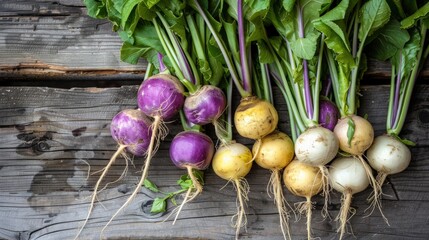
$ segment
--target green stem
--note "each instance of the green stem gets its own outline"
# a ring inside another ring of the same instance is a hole
[[[386,122],[386,128],[388,132],[392,127],[392,118],[394,101],[395,85],[396,80],[395,75],[396,77],[396,71],[395,66],[396,65],[392,64],[391,77],[390,91],[387,117]]]
[[[354,15],[356,16],[354,24],[353,41],[353,47],[352,52],[354,59],[355,57],[355,62],[356,66],[352,69],[351,78],[351,83],[350,88],[348,92],[347,103],[348,106],[347,111],[347,115],[349,115],[356,114],[357,110],[356,97],[357,99],[357,78],[359,71],[359,69],[360,61],[363,49],[366,36],[362,39],[361,43],[357,52],[356,53],[356,48],[358,45],[358,35],[359,23],[358,19],[359,15]],[[358,8],[356,9],[360,9],[360,3],[358,3]]]
[[[188,24],[190,34],[191,32],[192,43],[195,49],[198,59],[205,61],[207,61],[204,50],[203,43],[194,19],[191,15],[187,15],[189,16],[185,16]],[[193,75],[198,75],[196,78],[197,85],[198,87],[201,83],[199,78],[199,74],[195,74]]]
[[[155,68],[154,65],[149,62],[148,62],[145,73],[144,78],[145,79],[150,78],[148,77],[152,76],[153,72]]]
[[[235,68],[232,62],[231,57],[225,46],[224,42],[211,24],[209,19],[208,18],[204,9],[203,10],[197,0],[193,0],[193,1],[196,6],[197,10],[204,20],[211,33],[218,45],[219,49],[220,49],[225,61],[230,73],[232,79],[237,89],[242,97],[246,97],[252,95],[246,91],[242,88],[241,82],[238,76]]]
[[[323,62],[324,42],[324,36],[322,33],[320,41],[320,48],[319,53],[317,66],[316,81],[312,97],[313,101],[314,112],[313,113],[313,122],[318,123],[319,121],[319,109],[320,93],[321,85],[320,87],[321,82],[322,62]]]
[[[272,89],[270,82],[268,70],[266,64],[260,63],[261,72],[261,76],[263,85],[264,99],[270,102],[271,103],[273,103],[273,98],[271,89]]]
[[[427,28],[422,24],[421,34],[422,38],[421,43],[420,50],[417,57],[417,63],[412,72],[407,85],[406,88],[402,104],[401,105],[401,110],[397,112],[399,113],[399,117],[397,123],[390,131],[388,129],[388,133],[391,134],[399,135],[401,131],[405,121],[407,114],[411,97],[414,86],[415,83],[419,72],[419,65],[420,65],[422,61],[423,52],[425,51],[424,47]]]
[[[340,93],[338,81],[338,73],[335,60],[334,59],[332,52],[328,49],[326,52],[326,54],[328,65],[330,76],[332,80],[332,86],[334,98],[337,106],[338,106],[341,113],[341,117],[345,115],[344,109],[342,106],[340,99]]]
[[[199,74],[193,74],[198,72],[196,69],[195,64],[190,59],[188,53],[184,51],[178,42],[176,37],[169,28],[170,27],[164,17],[158,12],[156,12],[167,33],[168,37],[170,40],[171,50],[174,55],[178,65],[181,70],[182,77],[182,81],[186,81],[189,83],[185,85],[191,93],[196,92],[196,86],[198,86],[200,81],[198,78]],[[194,84],[192,80],[194,80]],[[190,65],[190,70],[189,68]],[[185,76],[186,73],[186,78]]]

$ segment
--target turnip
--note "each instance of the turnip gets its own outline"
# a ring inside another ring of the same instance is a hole
[[[148,116],[152,117],[153,121],[151,126],[152,134],[148,148],[146,157],[140,180],[131,194],[126,201],[114,214],[102,230],[102,233],[110,223],[132,200],[137,194],[147,177],[150,164],[152,158],[159,145],[160,140],[164,138],[167,133],[167,129],[164,124],[164,120],[168,120],[175,116],[183,106],[184,98],[184,90],[178,79],[171,75],[164,73],[160,73],[145,79],[138,89],[137,97],[137,101],[139,109]]]
[[[219,118],[225,110],[227,101],[225,95],[221,89],[215,86],[211,85],[202,85],[198,90],[187,97],[184,103],[183,110],[186,118],[190,123],[199,125],[203,125],[211,123],[214,125],[216,134],[220,139],[223,134],[225,130],[222,128],[222,124],[219,122]]]
[[[261,138],[271,133],[277,127],[278,119],[278,114],[272,104],[267,101],[259,99],[252,95],[252,83],[249,68],[249,59],[246,54],[250,49],[250,42],[246,43],[245,29],[243,15],[243,1],[239,0],[236,2],[227,2],[231,5],[231,9],[236,9],[232,15],[223,17],[236,19],[238,30],[238,35],[235,27],[225,23],[225,35],[227,39],[223,39],[223,35],[218,32],[212,24],[213,16],[208,17],[210,13],[206,10],[202,8],[197,0],[193,0],[192,5],[196,11],[200,14],[210,31],[221,52],[232,81],[240,95],[242,99],[234,115],[234,123],[238,133],[242,136],[260,141]],[[244,177],[251,169],[253,157],[251,151],[245,146],[232,140],[231,131],[228,131],[227,137],[223,137],[226,141],[221,140],[222,144],[215,154],[212,164],[213,168],[218,176],[229,181],[233,182],[237,191],[238,200],[239,204],[236,225],[236,239],[238,237],[241,227],[246,225],[244,206],[244,202],[247,198],[248,187]],[[229,107],[229,125],[231,122],[231,116]],[[225,42],[229,43],[229,49],[226,47]],[[231,104],[230,96],[228,100]]]
[[[311,198],[317,194],[322,190],[324,184],[323,181],[323,175],[319,167],[312,166],[297,160],[298,159],[294,159],[288,164],[284,170],[283,175],[283,179],[284,183],[288,190],[294,194],[294,195],[306,198],[306,201],[298,203],[297,211],[301,214],[306,214],[307,222],[307,237],[309,240],[313,239],[311,235],[311,221],[313,204]]]
[[[372,35],[384,26],[389,20],[391,12],[389,5],[385,0],[370,0],[368,1],[357,1],[352,4],[347,1],[342,1],[335,5],[324,15],[312,22],[316,28],[326,36],[325,41],[327,47],[326,56],[329,72],[332,82],[333,95],[340,112],[340,119],[334,129],[334,132],[338,138],[340,150],[346,155],[350,155],[359,160],[376,195],[378,195],[379,187],[373,175],[370,167],[363,157],[364,152],[372,144],[374,135],[372,124],[364,118],[357,116],[358,102],[359,83],[367,69],[364,52],[365,47],[368,46],[368,41]],[[346,27],[339,27],[337,22],[341,22]],[[342,201],[346,205],[348,201]],[[377,201],[373,204],[378,205]],[[337,36],[343,36],[338,39]]]
[[[117,150],[108,162],[97,181],[94,187],[90,205],[87,216],[82,226],[74,239],[77,239],[87,223],[92,212],[97,195],[100,184],[101,185],[102,181],[110,168],[120,154],[124,154],[124,151],[136,156],[143,156],[148,149],[150,143],[150,139],[152,135],[151,120],[143,113],[139,110],[133,109],[125,109],[114,116],[111,122],[110,129],[112,137],[119,145]]]
[[[248,199],[247,194],[248,196],[249,188],[245,176],[250,172],[252,165],[252,153],[250,149],[242,144],[233,141],[219,147],[213,157],[212,163],[212,167],[216,175],[232,183],[237,191],[237,200],[238,204],[237,208],[237,212],[233,219],[235,219],[234,227],[236,228],[236,239],[238,237],[241,227],[245,227],[247,222],[245,211],[245,203]]]
[[[250,97],[246,97],[241,99],[240,103],[236,109],[234,117],[234,124],[238,133],[242,136],[248,138],[256,140],[260,139],[274,131],[277,127],[278,119],[278,114],[276,110],[273,105],[269,102],[258,98],[254,96]]]
[[[202,184],[198,180],[194,174],[194,169],[199,170],[206,170],[211,163],[214,152],[214,144],[210,137],[203,133],[190,130],[177,134],[172,141],[169,150],[171,161],[179,168],[187,170],[188,174],[192,181],[193,186],[189,188],[182,203],[177,211],[176,217],[173,223],[175,222],[182,208],[186,203],[191,201],[201,193],[203,189]]]
[[[322,98],[320,99],[319,108],[319,125],[332,131],[333,131],[337,123],[340,116],[340,114],[338,108],[335,104],[335,103],[330,100],[326,98]]]
[[[271,72],[285,99],[288,108],[291,125],[291,134],[295,144],[295,154],[297,161],[319,168],[322,175],[323,191],[325,198],[325,208],[326,210],[329,197],[329,178],[326,166],[337,154],[339,146],[338,139],[332,131],[322,126],[321,116],[334,116],[333,120],[337,119],[335,108],[325,108],[320,106],[321,101],[322,67],[324,56],[324,39],[311,23],[323,13],[323,4],[319,2],[314,2],[303,4],[298,1],[295,2],[291,11],[281,8],[281,11],[273,13],[270,17],[274,26],[278,31],[281,37],[281,44],[277,43],[272,45],[271,51],[274,57],[274,61],[270,66]],[[286,26],[282,23],[283,14],[289,16],[293,23]],[[310,45],[313,50],[308,52]],[[327,216],[324,210],[323,215]]]
[[[276,131],[264,137],[259,141],[254,144],[252,149],[254,156],[255,162],[260,166],[271,171],[270,181],[269,179],[268,187],[274,196],[274,202],[277,207],[280,219],[280,225],[284,238],[286,238],[286,234],[290,236],[289,231],[287,210],[285,206],[285,200],[282,188],[281,177],[281,171],[287,166],[294,156],[294,149],[293,142],[287,134],[279,131]]]
[[[378,172],[377,181],[379,185],[383,184],[388,174],[389,175],[399,173],[403,171],[407,168],[410,163],[411,159],[411,152],[407,146],[395,137],[387,134],[376,137],[372,145],[368,150],[366,154],[368,161],[372,168]]]
[[[342,202],[340,211],[335,220],[339,221],[340,225],[337,230],[340,234],[340,239],[342,239],[346,231],[346,225],[348,221],[352,216],[349,216],[349,213],[354,214],[355,210],[351,207],[352,195],[360,192],[366,189],[369,185],[369,179],[367,175],[367,170],[362,161],[357,158],[353,157],[341,157],[334,160],[330,165],[329,171],[330,177],[331,186],[337,191],[342,193]]]
[[[370,122],[364,118],[357,115],[350,115],[340,119],[334,129],[334,132],[338,138],[339,142],[339,146],[341,150],[347,153],[358,156],[362,156],[366,150],[370,147],[373,141],[374,137],[374,130]],[[350,132],[354,131],[353,134]]]
[[[429,53],[429,48],[426,37],[427,31],[427,25],[421,21],[417,21],[414,17],[415,13],[419,12],[418,6],[422,8],[428,4],[416,4],[415,8],[403,8],[400,2],[391,7],[398,11],[391,11],[395,14],[393,20],[389,22],[389,31],[382,31],[376,42],[384,43],[386,41],[385,36],[396,38],[402,40],[397,43],[395,51],[385,46],[385,44],[369,46],[377,49],[377,52],[369,52],[375,58],[384,61],[388,59],[392,67],[389,102],[388,106],[386,122],[386,133],[380,136],[376,137],[372,145],[367,151],[366,156],[371,167],[377,171],[377,181],[380,189],[388,175],[400,173],[406,169],[410,163],[411,159],[411,153],[407,145],[413,146],[415,144],[409,140],[399,138],[399,135],[404,125],[412,94],[413,89],[418,75]],[[381,199],[382,193],[381,188],[379,193],[373,192],[370,199],[373,202]],[[403,19],[400,24],[396,19]],[[408,12],[411,10],[416,12]]]

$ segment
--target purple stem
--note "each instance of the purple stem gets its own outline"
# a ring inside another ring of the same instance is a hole
[[[303,59],[303,65],[304,71],[303,69],[304,87],[304,94],[307,114],[310,120],[311,118],[312,120],[314,111],[313,110],[312,98],[311,94],[310,83],[308,73],[308,64],[306,59]],[[305,37],[304,32],[303,19],[301,7],[297,3],[298,13],[299,31],[299,35],[300,39]]]
[[[163,60],[163,56],[162,54],[158,52],[157,56],[158,58],[159,66],[159,70],[160,72],[164,72],[167,68],[166,69],[165,63],[164,65],[162,58]]]
[[[324,82],[323,90],[322,93],[323,91],[323,96],[324,96],[328,97],[331,91],[332,84],[332,80],[331,77],[327,77]]]
[[[312,99],[309,81],[308,70],[308,64],[306,60],[304,58],[303,62],[304,72],[304,81],[305,97],[305,101],[306,105],[307,113],[310,119],[314,118],[313,117],[313,112],[314,114],[313,108]]]
[[[242,84],[245,91],[249,93],[251,92],[250,78],[249,75],[247,58],[246,53],[244,29],[243,18],[242,4],[242,0],[238,0],[237,2],[237,6],[238,28],[239,47],[240,55],[241,69],[242,75]]]
[[[177,45],[180,52],[180,56],[185,66],[182,66],[182,71],[186,79],[194,84],[196,84],[196,82],[195,78],[192,73],[192,71],[187,58],[176,36],[174,39]]]
[[[399,98],[400,93],[401,77],[401,67],[399,67],[396,79],[395,93],[394,100],[393,111],[393,116],[391,120],[392,122],[391,121],[392,128],[394,128],[397,121],[398,112]],[[399,66],[403,65],[402,64],[402,58],[401,56]]]

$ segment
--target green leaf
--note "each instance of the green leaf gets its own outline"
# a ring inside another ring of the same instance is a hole
[[[269,47],[265,41],[261,40],[260,39],[257,43],[258,53],[258,59],[260,63],[266,64],[273,63],[275,59],[271,52],[270,48]]]
[[[405,138],[401,138],[401,137],[394,133],[387,133],[391,136],[395,138],[399,141],[408,146],[412,147],[416,146],[416,143],[410,140]]]
[[[100,19],[105,19],[107,16],[107,9],[104,1],[100,0],[85,0],[83,1],[87,9],[87,13],[90,17]]]
[[[182,189],[188,189],[193,186],[192,180],[190,178],[188,174],[185,174],[180,177],[181,178],[177,181],[177,185],[178,184],[180,185]]]
[[[146,4],[142,3],[140,3],[137,8],[138,13],[141,18],[148,21],[152,21],[156,16],[156,13],[152,10],[147,7]]]
[[[210,76],[206,76],[208,77],[203,79],[212,85],[218,86],[225,73],[224,69],[224,65],[225,61],[221,52],[217,44],[214,40],[212,36],[207,38],[209,39],[206,44],[207,49],[208,61],[210,65]]]
[[[160,191],[159,190],[158,188],[154,183],[147,179],[145,179],[143,185],[143,186],[151,191],[156,193]]]
[[[375,36],[372,40],[371,38],[367,41],[371,43],[366,47],[366,53],[371,57],[379,60],[384,61],[394,56],[397,52],[403,48],[405,44],[410,38],[410,36],[407,31],[400,28],[400,24],[397,20],[393,19],[388,23],[381,29],[376,34],[372,35]]]
[[[314,21],[315,28],[322,32],[325,36],[325,42],[327,47],[332,50],[335,54],[335,59],[339,62],[343,64],[347,64],[351,66],[355,66],[355,61],[351,53],[350,43],[345,35],[344,31],[334,22],[322,20]]]
[[[317,50],[318,34],[311,34],[303,38],[298,38],[295,40],[290,42],[290,45],[292,50],[297,57],[309,60],[313,58]]]
[[[355,124],[352,118],[349,118],[348,123],[348,128],[347,132],[348,142],[349,147],[351,147],[351,142],[353,138],[355,131]]]
[[[121,15],[122,9],[124,2],[124,0],[106,0],[106,6],[108,15],[108,19],[112,22],[113,26],[113,30],[116,31],[120,28],[121,20]]]
[[[137,4],[141,3],[144,0],[126,0],[122,8],[121,19],[121,26],[124,30],[125,29],[125,25],[132,11],[133,11]]]
[[[404,86],[406,85],[406,81],[408,80],[411,73],[418,62],[417,56],[421,48],[421,43],[422,39],[418,30],[414,29],[409,33],[411,33],[411,37],[410,41],[406,43],[402,51],[398,51],[398,52],[392,60],[392,64],[394,64],[396,70],[400,72],[400,79],[402,80],[401,85],[401,91],[404,91]]]
[[[420,19],[425,18],[428,16],[429,10],[429,3],[428,1],[425,5],[420,8],[415,12],[413,14],[406,18],[401,21],[401,27],[406,29],[412,27],[414,24],[415,26],[416,21]]]
[[[153,214],[165,212],[166,210],[167,203],[165,198],[157,198],[159,197],[155,198],[152,204],[151,211],[151,213],[155,213]]]
[[[150,9],[158,3],[161,1],[159,0],[143,0],[146,6]]]
[[[296,0],[282,0],[282,4],[284,9],[288,12],[292,11],[293,7],[294,7],[295,3]]]
[[[335,58],[339,63],[355,66],[355,62],[353,57],[351,51],[350,43],[347,37],[347,34],[344,28],[340,27],[337,22],[343,21],[347,13],[348,8],[351,5],[349,0],[343,0],[336,6],[319,18],[313,21],[315,28],[320,31],[325,35],[325,42],[328,48],[332,50],[335,54]]]
[[[170,200],[171,201],[173,205],[177,206],[177,202],[175,197],[171,197]]]
[[[389,6],[385,0],[369,0],[362,6],[360,19],[362,23],[361,24],[359,30],[358,37],[362,44],[365,42],[367,37],[372,35],[376,31],[381,28],[389,21],[391,12]]]

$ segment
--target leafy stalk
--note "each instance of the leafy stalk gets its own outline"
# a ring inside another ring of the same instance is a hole
[[[222,39],[218,32],[215,29],[211,22],[211,21],[208,16],[209,15],[200,5],[197,0],[191,0],[194,5],[196,10],[201,16],[204,20],[213,37],[218,45],[219,49],[220,49],[225,61],[232,79],[238,91],[242,97],[245,97],[250,96],[250,93],[246,91],[243,87],[239,78],[237,72],[231,59],[231,56],[228,51],[225,44]]]
[[[238,25],[238,30],[239,50],[241,67],[242,79],[242,83],[243,87],[246,92],[250,93],[252,92],[251,83],[250,73],[249,69],[247,56],[246,41],[245,37],[244,28],[243,11],[242,0],[237,0],[237,11],[238,19],[237,23]]]

